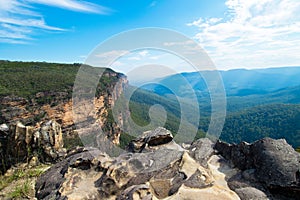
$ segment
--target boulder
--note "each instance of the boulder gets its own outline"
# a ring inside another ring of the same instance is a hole
[[[279,139],[277,140],[269,138],[265,138],[250,144],[243,142],[237,145],[233,144],[229,144],[219,141],[216,143],[215,148],[219,153],[227,159],[230,160],[233,166],[238,168],[243,171],[241,175],[242,177],[239,181],[246,183],[252,183],[257,189],[263,188],[267,189],[266,193],[270,193],[274,197],[280,195],[282,199],[282,195],[288,198],[298,198],[300,195],[300,154],[295,151],[284,139]],[[239,190],[239,192],[243,191],[243,195],[246,195],[245,191],[249,191],[249,188],[243,190]],[[238,187],[230,187],[235,190]]]
[[[188,147],[189,151],[189,153],[195,160],[199,162],[202,166],[207,167],[207,163],[209,159],[215,152],[214,148],[214,144],[210,139],[206,138],[202,138],[194,142]]]
[[[105,154],[99,153],[97,149],[78,148],[69,152],[65,158],[65,159],[59,162],[54,165],[38,178],[35,186],[36,194],[37,199],[65,199],[68,195],[74,199],[99,199],[99,196],[97,194],[97,188],[88,183],[94,183],[101,174],[102,168],[101,169],[102,164],[108,161],[109,163],[109,157]],[[98,159],[94,159],[93,154],[99,155]],[[91,174],[93,171],[98,173]]]
[[[172,143],[173,139],[173,137],[172,133],[168,130],[162,127],[159,127],[154,130],[144,132],[142,135],[133,140],[132,140],[128,146],[128,150],[131,152],[142,152],[151,151],[152,149],[156,149],[162,145],[165,145],[171,143],[176,146],[177,144]]]
[[[258,188],[250,187],[245,187],[243,188],[239,188],[235,190],[235,191],[242,200],[252,200],[256,199],[263,200],[268,200],[270,199],[265,193],[260,190],[256,189]]]

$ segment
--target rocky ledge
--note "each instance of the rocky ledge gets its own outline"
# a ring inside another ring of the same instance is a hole
[[[128,199],[139,199],[143,200],[158,199],[220,199],[224,200],[241,199],[300,199],[300,155],[284,140],[275,140],[268,138],[263,139],[252,144],[242,143],[238,145],[227,144],[219,141],[215,144],[206,138],[196,141],[190,145],[181,145],[176,144],[170,131],[163,128],[158,128],[155,130],[146,132],[136,139],[132,141],[128,147],[128,152],[116,157],[110,157],[105,153],[93,148],[77,148],[69,152],[65,158],[53,166],[36,181],[36,198],[41,199],[115,199],[119,200]]]

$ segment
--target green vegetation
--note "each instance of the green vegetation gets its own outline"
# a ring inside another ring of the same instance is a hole
[[[63,134],[64,148],[66,148],[68,150],[74,147],[79,146],[83,146],[82,142],[80,138],[77,133],[72,132],[74,133],[73,134],[69,136],[68,134],[68,136],[65,134]]]
[[[38,92],[57,91],[61,92],[66,91],[70,91],[73,85],[75,78],[77,72],[80,66],[79,64],[59,64],[40,62],[18,62],[0,61],[0,79],[1,85],[0,96],[14,95],[20,97],[31,98],[35,96]],[[43,99],[46,101],[50,101],[52,99]]]
[[[250,105],[246,103],[243,110],[242,105],[242,99],[236,108],[231,108],[231,112],[228,112],[222,133],[220,139],[225,140],[223,141],[238,143],[242,141],[252,142],[265,137],[271,137],[276,139],[285,138],[289,144],[290,144],[295,148],[300,145],[300,105],[296,104],[286,104],[282,103],[278,104],[272,104],[274,98],[267,103],[259,106],[255,106],[257,102],[251,104],[255,107],[246,108]],[[140,125],[147,125],[149,122],[149,115],[148,115],[150,106],[154,104],[159,104],[166,109],[168,118],[164,127],[170,129],[173,133],[177,132],[180,121],[180,110],[180,106],[174,102],[174,97],[168,98],[152,93],[143,91],[137,91],[136,94],[132,95],[130,106],[131,116],[136,123]],[[205,136],[205,132],[207,131],[210,120],[207,104],[202,103],[206,101],[201,98],[202,105],[200,104],[201,110],[205,109],[203,104],[207,106],[207,109],[201,117],[198,128],[198,132],[195,139],[197,139]],[[229,106],[233,104],[237,99],[239,97],[235,97],[235,101],[229,102]],[[194,112],[190,111],[191,115],[187,119],[193,118]],[[249,98],[257,99],[259,98],[256,96]],[[194,109],[193,104],[189,108]],[[189,123],[196,124],[194,121]],[[268,101],[267,97],[264,101]],[[232,100],[230,97],[228,101]],[[277,95],[276,98],[280,98]]]
[[[127,133],[122,133],[120,136],[120,146],[122,149],[126,149],[125,148],[130,142],[131,141],[135,138],[135,137]]]
[[[7,96],[14,96],[23,97],[29,99],[34,98],[37,93],[42,92],[48,93],[55,92],[67,92],[66,98],[71,98],[73,86],[76,76],[81,65],[77,63],[73,64],[45,63],[47,62],[20,62],[0,61],[0,97]],[[96,92],[100,93],[107,89],[112,83],[117,81],[120,74],[117,74],[117,76],[109,76],[103,75],[99,82],[98,89]],[[37,101],[40,104],[51,103],[54,97],[45,95],[43,98],[38,98]],[[94,72],[98,72],[104,69],[102,68],[95,68],[89,67]],[[105,68],[105,74],[106,73],[114,71]],[[88,77],[85,81],[89,80],[92,77]],[[86,69],[89,69],[88,65]]]
[[[171,131],[175,137],[176,142],[187,142],[186,140],[188,137],[189,143],[191,138],[199,139],[200,138],[205,137],[205,130],[207,130],[207,118],[202,118],[200,122],[203,126],[197,131],[198,128],[196,126],[197,123],[195,115],[195,106],[191,104],[187,101],[183,99],[180,100],[180,102],[176,99],[164,97],[141,89],[136,89],[133,93],[130,98],[129,107],[131,117],[135,124],[142,127],[147,127],[147,130],[154,129],[158,126],[162,126]],[[151,106],[157,105],[157,104],[163,107],[166,112],[166,119],[164,119],[164,115],[159,111],[152,112],[152,117],[151,114]],[[123,143],[123,137],[121,137],[119,141]],[[181,111],[180,107],[184,107],[184,112]],[[165,121],[164,125],[161,123]],[[153,125],[149,127],[150,123]],[[179,129],[181,134],[177,135],[179,133]],[[197,134],[195,135],[188,135],[190,134]],[[183,138],[185,134],[186,138]],[[129,140],[126,136],[125,138]]]
[[[1,175],[0,178],[0,196],[4,197],[6,199],[33,199],[35,196],[35,192],[34,187],[36,178],[38,177],[47,170],[51,166],[45,165],[41,165],[34,167],[28,168],[30,167],[25,167],[20,165],[16,168],[11,168],[5,175]]]
[[[221,139],[228,142],[233,142],[237,143],[241,141],[253,142],[264,137],[269,137],[277,139],[281,138],[285,138],[289,144],[290,144],[295,148],[300,145],[300,105],[286,104],[270,104],[272,105],[267,105],[255,107],[236,113],[228,115],[222,132]]]
[[[28,179],[40,176],[42,173],[46,171],[49,167],[48,165],[40,165],[38,166],[30,169],[24,168],[11,169],[13,170],[11,174],[9,175],[1,175],[0,178],[0,190],[1,190],[11,184],[12,182],[17,181],[23,179]]]
[[[32,183],[27,180],[21,185],[16,186],[16,187],[13,191],[8,194],[9,197],[14,199],[17,198],[30,198],[30,194],[31,186]]]

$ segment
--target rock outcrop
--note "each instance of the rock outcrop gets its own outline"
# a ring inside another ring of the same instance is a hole
[[[1,167],[4,172],[7,167],[20,162],[28,162],[32,159],[36,159],[36,162],[54,162],[60,158],[64,156],[65,152],[63,141],[61,126],[55,121],[50,121],[40,124],[40,127],[25,126],[19,122],[12,124],[8,127],[7,125],[1,125],[1,135],[2,139],[1,143],[2,147],[1,158],[2,162],[0,163],[5,163],[5,165]]]
[[[158,128],[155,130],[146,132],[136,139],[132,141],[129,148],[135,152],[129,152],[113,158],[104,153],[100,152],[96,149],[90,149],[90,154],[88,150],[83,148],[68,154],[65,160],[56,164],[48,171],[39,178],[36,185],[37,199],[144,199],[183,199],[187,195],[192,199],[201,199],[200,193],[204,199],[240,199],[225,183],[224,176],[221,176],[216,168],[219,161],[219,157],[215,155],[214,159],[209,158],[207,167],[203,167],[199,162],[191,157],[188,150],[181,147],[173,141],[173,137],[170,131],[163,128]],[[209,142],[203,146],[211,146],[210,140],[203,140],[203,144]],[[94,157],[90,155],[98,155]]]
[[[240,169],[240,172],[228,180],[229,187],[237,192],[240,196],[247,197],[242,199],[265,199],[269,198],[282,199],[300,199],[300,154],[295,151],[284,139],[275,140],[270,138],[265,138],[251,144],[243,142],[237,145],[233,145],[218,141],[215,146],[219,153],[231,162],[232,166]]]
[[[130,142],[127,148],[129,152],[138,153],[153,151],[163,147],[165,148],[182,150],[182,148],[177,144],[173,141],[173,137],[172,133],[168,130],[164,128],[160,127],[158,127],[158,128],[152,131],[147,131],[145,132],[140,136]]]
[[[165,199],[222,199],[226,200],[239,199],[299,199],[300,194],[299,175],[300,162],[299,155],[283,140],[275,140],[268,138],[263,139],[252,144],[242,143],[238,145],[232,145],[218,141],[215,146],[208,138],[201,139],[189,145],[182,145],[186,148],[181,147],[173,141],[173,136],[169,131],[163,128],[157,128],[156,130],[144,132],[141,136],[133,140],[127,148],[131,151],[116,157],[111,157],[95,148],[78,148],[70,151],[64,160],[56,164],[40,177],[36,184],[36,195],[38,199],[115,199],[119,200],[128,199],[136,200]]]
[[[7,162],[6,156],[7,142],[7,138],[9,134],[9,128],[6,124],[2,124],[1,126],[0,124],[0,170],[3,174],[4,171],[6,171],[8,165]]]

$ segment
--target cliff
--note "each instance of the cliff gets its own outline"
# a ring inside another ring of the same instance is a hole
[[[63,135],[67,140],[65,144],[67,148],[76,145],[81,142],[73,138],[77,135],[75,130],[72,106],[73,105],[72,98],[73,86],[80,64],[69,65],[65,64],[29,62],[16,62],[0,61],[0,77],[1,83],[0,98],[0,124],[10,124],[20,122],[25,125],[38,127],[40,122],[54,120],[61,124]],[[101,127],[109,137],[115,144],[119,144],[119,136],[121,131],[117,124],[109,121],[111,109],[116,100],[127,86],[128,82],[125,76],[110,69],[106,69],[98,84],[94,101],[95,111],[93,116]],[[68,142],[70,138],[71,142],[75,141],[74,144]]]
[[[29,162],[33,157],[42,163],[55,162],[64,155],[65,151],[75,146],[82,145],[81,139],[79,138],[77,127],[75,127],[73,116],[73,104],[72,100],[73,86],[80,65],[76,64],[70,65],[66,64],[27,62],[18,62],[0,61],[0,80],[1,82],[0,93],[0,169],[3,173],[11,166],[20,162]],[[114,104],[128,84],[127,77],[110,69],[87,67],[90,69],[103,71],[103,75],[100,79],[96,89],[94,100],[91,105],[94,111],[92,117],[95,122],[95,126],[101,127],[105,134],[113,143],[118,145],[121,132],[120,128],[111,115]],[[90,118],[83,118],[83,122],[89,123]]]

